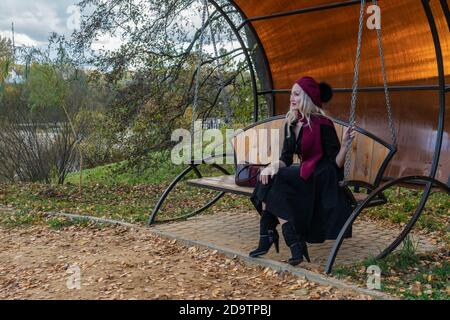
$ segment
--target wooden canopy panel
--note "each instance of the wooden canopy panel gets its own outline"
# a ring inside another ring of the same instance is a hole
[[[279,116],[255,124],[237,135],[232,139],[232,143],[237,163],[268,164],[274,160],[278,160],[281,154],[284,138],[284,126],[286,122],[285,117]],[[369,133],[358,131],[353,142],[351,152],[351,173],[347,180],[355,180],[367,182],[373,185],[377,184],[378,173],[389,156],[391,150],[379,141],[375,140]],[[341,142],[345,125],[335,122],[335,127]],[[299,158],[294,155],[294,163],[299,163]]]
[[[295,80],[304,75],[309,75],[320,81],[326,81],[336,89],[351,89],[357,40],[359,9],[359,2],[346,0],[234,0],[233,3],[249,21],[261,43],[261,49],[267,58],[267,66],[272,78],[263,82],[260,90],[281,90],[290,89]],[[399,0],[395,1],[379,0],[384,53],[389,86],[407,86],[412,89],[392,92],[395,123],[399,136],[398,150],[385,175],[393,177],[418,174],[429,175],[436,144],[440,103],[438,65],[432,30],[421,0]],[[360,92],[358,97],[357,122],[359,126],[389,142],[390,138],[387,125],[383,91]],[[380,87],[383,85],[375,31],[364,28],[359,81],[360,87]],[[444,69],[443,77],[447,85],[450,84],[450,31],[442,3],[449,5],[449,1],[429,0],[441,47]],[[450,173],[450,95],[447,90],[445,105],[447,109],[441,155],[436,177],[446,183]],[[325,109],[334,118],[347,120],[351,93],[337,90],[335,96]],[[275,93],[274,115],[285,114],[289,107],[289,93]],[[267,16],[294,10],[311,9],[304,13],[254,20],[255,17]],[[318,5],[343,4],[336,7],[317,10]],[[410,86],[432,86],[425,90],[416,90]]]

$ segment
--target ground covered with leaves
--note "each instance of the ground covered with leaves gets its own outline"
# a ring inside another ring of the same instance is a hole
[[[0,299],[372,299],[371,297],[348,290],[339,290],[333,287],[320,285],[288,273],[280,273],[267,268],[247,265],[234,258],[229,258],[213,250],[185,246],[173,240],[169,240],[152,235],[148,230],[95,225],[88,223],[84,225],[68,222],[57,224],[45,220],[54,219],[42,217],[41,221],[48,224],[35,222],[25,227],[10,227],[0,226]]]
[[[448,250],[424,254],[408,253],[403,249],[398,252],[382,260],[367,259],[361,263],[350,266],[342,266],[335,268],[334,273],[338,278],[357,283],[362,286],[367,285],[367,275],[366,271],[369,266],[376,265],[380,267],[381,273],[380,282],[382,291],[409,300],[450,300],[450,256]]]
[[[72,228],[73,223],[65,219],[46,217],[47,212],[61,212],[115,219],[143,226],[147,221],[151,212],[171,180],[182,170],[163,160],[160,165],[151,170],[137,171],[118,165],[105,166],[85,171],[83,188],[81,194],[76,183],[80,177],[76,174],[72,174],[65,185],[30,183],[0,184],[0,205],[15,209],[9,215],[0,215],[0,226],[14,232],[41,224],[43,229],[39,232],[52,233],[59,229]],[[352,266],[337,266],[334,271],[335,275],[365,287],[367,277],[365,267],[375,264],[382,268],[382,290],[407,299],[449,299],[449,263],[450,241],[449,233],[450,205],[449,196],[441,192],[433,192],[414,230],[427,237],[440,251],[421,256],[412,249],[404,249],[382,261],[367,260]],[[416,208],[422,194],[420,189],[392,188],[385,193],[389,203],[365,211],[359,219],[367,223],[375,222],[382,225],[402,227],[406,224]],[[185,182],[181,182],[167,198],[159,213],[157,220],[163,220],[182,216],[201,207],[215,196],[216,192],[187,186]],[[202,214],[212,214],[218,212],[240,212],[254,210],[248,198],[235,195],[228,194]],[[202,167],[201,171],[204,176],[222,174]],[[88,227],[87,223],[78,220],[76,228]],[[94,235],[102,232],[89,230]],[[192,173],[188,178],[196,178]],[[227,168],[232,173],[232,168]]]

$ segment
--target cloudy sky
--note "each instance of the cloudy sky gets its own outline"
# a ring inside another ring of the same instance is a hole
[[[0,0],[0,36],[11,38],[11,23],[14,22],[15,32],[15,39],[16,45],[35,46],[45,46],[51,32],[56,32],[70,37],[75,25],[76,9],[75,5],[79,0]],[[105,37],[94,45],[94,49],[102,47],[112,49],[118,45],[118,40]]]
[[[49,36],[53,32],[69,37],[76,26],[75,20],[78,0],[0,0],[0,36],[4,37],[11,38],[11,23],[14,22],[16,46],[46,46]],[[120,43],[118,39],[112,38],[108,36],[102,36],[92,47],[93,50],[104,49],[114,50],[119,47]],[[186,13],[186,18],[190,19],[196,27],[200,27],[201,21],[200,16]],[[240,46],[234,41],[224,44],[225,48],[230,50]],[[213,52],[213,48],[211,44],[205,44],[205,50],[211,53]],[[188,31],[193,32],[193,30]]]

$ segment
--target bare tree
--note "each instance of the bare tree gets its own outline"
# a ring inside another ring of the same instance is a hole
[[[80,193],[82,182],[83,153],[79,146],[83,138],[82,133],[84,124],[80,123],[76,126],[73,120],[76,114],[88,104],[87,86],[84,73],[72,62],[63,45],[63,39],[56,39],[54,43],[50,41],[49,50],[44,51],[33,48],[23,50],[21,59],[26,62],[26,81],[21,84],[3,84],[8,89],[0,99],[0,176],[7,180],[36,181],[50,182],[52,175],[57,177],[58,183],[63,183],[68,173],[73,170],[77,162],[80,169]],[[57,50],[55,54],[51,53],[53,49]]]

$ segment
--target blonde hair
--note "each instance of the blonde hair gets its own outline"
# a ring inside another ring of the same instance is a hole
[[[319,115],[329,118],[324,111],[313,103],[312,99],[306,94],[304,90],[300,88],[300,101],[299,106],[295,107],[294,109],[289,111],[286,115],[286,120],[288,127],[292,125],[297,119],[296,109],[300,114],[302,120],[306,118],[307,126],[310,126],[310,120],[312,115]],[[290,137],[290,129],[287,132],[287,137]]]

